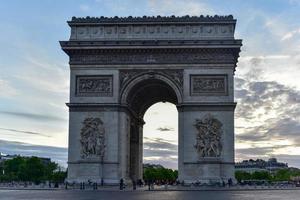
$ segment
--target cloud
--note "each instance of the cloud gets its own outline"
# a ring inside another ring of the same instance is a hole
[[[144,148],[158,150],[164,150],[172,152],[177,151],[178,148],[176,144],[174,144],[167,140],[159,138],[149,139],[151,138],[145,138],[144,147]]]
[[[1,153],[13,155],[16,154],[23,156],[34,156],[51,158],[54,161],[58,163],[63,167],[67,167],[67,148],[53,147],[50,146],[34,145],[26,143],[12,141],[0,140],[0,151]]]
[[[295,30],[294,30],[286,33],[281,39],[281,41],[283,41],[291,39],[297,35],[295,34],[300,34],[300,28]]]
[[[299,154],[298,156],[293,155],[281,154],[277,154],[276,157],[278,160],[283,162],[288,163],[289,167],[298,167],[299,169],[300,163],[300,158]]]
[[[206,4],[202,2],[193,0],[149,0],[148,3],[150,10],[153,14],[166,15],[176,15],[180,16],[185,15],[197,15],[195,16],[212,14],[214,13],[213,9]]]
[[[162,132],[170,131],[174,131],[174,128],[170,127],[165,127],[167,126],[164,127],[160,127],[155,130],[158,130]]]
[[[0,126],[0,130],[11,131],[12,132],[23,133],[27,134],[36,135],[47,137],[52,137],[50,136],[39,132],[35,132],[29,131],[19,130],[7,128],[1,128]]]
[[[159,163],[166,167],[173,168],[173,169],[177,168],[178,151],[178,147],[177,144],[170,143],[168,140],[160,139],[162,138],[157,138],[151,139],[146,137],[144,142],[143,144],[144,148],[143,153],[144,160],[149,163],[157,164]]]
[[[17,95],[18,93],[16,89],[11,85],[9,81],[5,80],[0,78],[0,97],[13,97]]]
[[[21,112],[5,111],[0,111],[0,114],[2,114],[14,116],[19,117],[26,118],[34,120],[45,121],[51,121],[55,122],[62,121],[66,121],[67,119],[61,117],[49,115],[44,115],[31,113]]]
[[[300,152],[298,147],[300,143],[300,91],[293,87],[287,86],[276,81],[268,81],[264,80],[264,72],[255,69],[260,68],[261,62],[255,62],[247,66],[252,67],[251,71],[236,78],[235,87],[235,97],[238,103],[236,110],[236,145],[237,143],[236,155],[238,159],[246,159],[259,157],[264,158],[272,156],[276,157],[279,152],[285,152],[292,151],[295,157],[300,157]],[[256,75],[254,74],[259,71],[261,75]],[[239,148],[246,145],[248,148]]]
[[[85,12],[90,10],[90,6],[85,4],[83,4],[79,6],[80,10]]]

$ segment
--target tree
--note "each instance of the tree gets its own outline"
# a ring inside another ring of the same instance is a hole
[[[292,174],[289,169],[281,169],[277,171],[274,175],[274,180],[277,181],[286,181],[290,180],[290,178]]]
[[[20,180],[19,177],[20,168],[25,164],[25,159],[23,157],[19,156],[18,156],[16,158],[9,160],[4,161],[4,168],[3,166],[4,172],[4,179],[7,179],[12,181],[16,181]]]
[[[6,160],[1,164],[4,174],[0,173],[0,181],[31,181],[37,183],[48,180],[55,182],[63,182],[66,177],[66,172],[60,170],[57,163],[53,162],[44,162],[41,158],[35,157],[23,157],[19,156],[10,160]]]
[[[153,180],[160,181],[170,181],[168,182],[176,181],[176,180],[178,176],[178,171],[176,170],[169,169],[162,167],[154,168],[156,167],[149,166],[151,167],[144,168],[144,172],[143,176],[144,180],[149,181]]]
[[[53,173],[51,177],[51,180],[56,183],[63,183],[65,179],[67,176],[67,172],[65,171],[57,171]]]
[[[45,180],[45,172],[46,166],[42,163],[41,159],[40,159],[36,157],[30,157],[30,158],[26,160],[26,163],[23,169],[22,174],[23,172],[26,178],[27,179],[23,179],[23,181],[27,181],[25,180],[31,181],[35,183],[40,183],[40,182]]]
[[[239,183],[240,182],[243,180],[248,180],[252,179],[251,174],[247,172],[243,171],[236,171],[235,173],[235,177]]]
[[[256,171],[251,175],[252,177],[252,179],[257,180],[271,180],[271,176],[269,172],[265,171]]]

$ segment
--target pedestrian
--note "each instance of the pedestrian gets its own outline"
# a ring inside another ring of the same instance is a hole
[[[124,186],[124,181],[122,177],[120,180],[120,190],[123,190]]]
[[[136,181],[134,180],[132,180],[133,190],[136,190]]]
[[[232,186],[232,179],[230,178],[229,177],[228,182],[229,187]]]
[[[150,180],[147,181],[148,185],[148,189],[150,192],[151,188],[150,189],[151,185],[151,184]]]

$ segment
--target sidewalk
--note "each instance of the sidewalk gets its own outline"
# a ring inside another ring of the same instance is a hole
[[[210,186],[170,186],[166,187],[162,186],[156,186],[153,191],[239,191],[258,190],[300,190],[300,187],[290,186],[245,186],[241,186],[237,185],[239,186],[235,186],[227,187],[229,186],[224,187]]]
[[[124,188],[123,190],[119,190],[119,186],[100,186],[95,190],[91,187],[86,185],[85,189],[76,188],[72,188],[70,185],[67,190],[89,191],[122,191],[238,191],[259,190],[300,190],[300,187],[290,186],[233,186],[229,187],[203,186],[168,186],[166,187],[163,185],[160,186],[155,186],[150,190],[148,190],[148,186],[141,187],[137,187],[136,190],[133,190],[133,188],[129,186]],[[66,190],[65,187],[53,188],[43,187],[33,186],[35,187],[8,186],[6,187],[0,186],[0,190],[54,190],[52,191],[59,190]]]

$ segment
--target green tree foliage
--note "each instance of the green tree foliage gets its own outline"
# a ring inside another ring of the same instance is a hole
[[[51,180],[56,183],[63,183],[65,179],[67,176],[67,172],[65,171],[57,171],[53,172],[53,173],[51,177]]]
[[[298,169],[283,169],[276,171],[276,173],[274,175],[274,180],[277,181],[284,181],[289,180],[293,177],[300,176],[300,170]]]
[[[250,173],[243,171],[236,171],[235,173],[235,177],[239,183],[240,182],[243,180],[251,180],[252,178]]]
[[[159,168],[153,167],[146,167],[148,168],[144,168],[144,172],[143,176],[144,180],[149,181],[149,180],[156,181],[167,181],[171,182],[176,181],[176,180],[178,176],[178,171],[176,170],[169,169],[162,167],[157,167]]]
[[[30,181],[35,183],[39,183],[47,180],[55,182],[63,182],[66,176],[66,172],[59,171],[58,164],[54,162],[43,162],[43,160],[37,157],[24,157],[18,156],[18,157],[2,162],[2,170],[0,174],[0,181]]]
[[[271,173],[267,171],[257,171],[253,173],[249,173],[244,171],[236,171],[235,173],[235,177],[239,183],[240,182],[243,180],[258,180],[277,181],[287,181],[291,180],[291,177],[300,176],[300,170],[298,169],[292,169],[289,168],[285,169],[281,169]]]
[[[251,173],[252,179],[257,180],[271,180],[272,177],[269,172],[265,171],[258,171],[254,172],[252,175]]]

